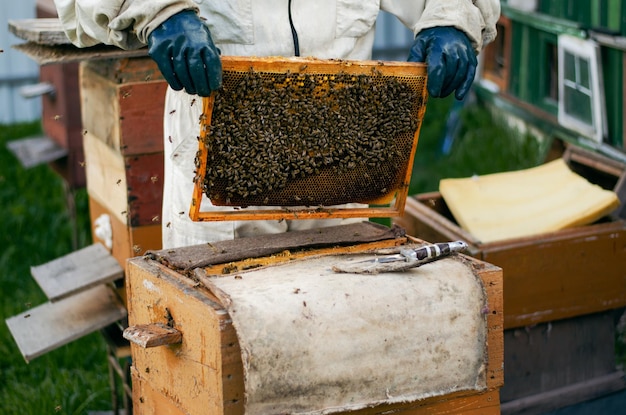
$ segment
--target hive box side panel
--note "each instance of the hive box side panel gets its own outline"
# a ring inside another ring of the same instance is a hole
[[[154,390],[149,383],[145,381],[134,367],[131,367],[133,404],[133,413],[137,415],[186,415],[186,413],[180,408],[167,396]]]
[[[615,372],[615,318],[613,310],[549,323],[543,323],[529,327],[506,330],[505,337],[507,352],[505,360],[505,383],[501,391],[501,398],[504,402],[534,395],[581,382],[589,381]]]
[[[504,270],[506,289],[503,297],[506,305],[505,329],[584,315],[626,306],[626,230],[608,224],[608,226],[591,226],[565,232],[563,237],[545,238],[537,238],[535,243],[515,246],[510,249],[485,248],[483,252],[484,260],[501,266]]]
[[[87,185],[87,190],[90,196],[104,206],[117,218],[125,223],[128,212],[127,183],[125,165],[122,156],[107,145],[90,132],[86,132],[83,138],[83,142],[85,154],[85,165]]]
[[[182,333],[183,339],[182,344],[145,349],[132,344],[133,365],[153,389],[168,396],[189,414],[215,413],[220,415],[228,405],[232,409],[231,413],[243,413],[243,375],[227,369],[242,371],[239,348],[234,330],[227,313],[207,292],[157,263],[136,257],[128,262],[127,289],[129,304],[129,325],[159,323],[170,324]]]
[[[121,221],[116,217],[105,207],[92,197],[90,195],[89,203],[93,240],[106,243],[95,234],[95,220],[102,215],[108,215],[110,219],[112,234],[112,241],[111,254],[124,268],[128,259],[133,257],[142,255],[149,250],[156,250],[161,249],[161,228],[160,224],[137,227],[129,227],[126,223]]]
[[[128,155],[159,152],[163,152],[163,118],[167,83],[163,81],[157,82],[145,82],[123,85],[119,87],[118,97],[120,110],[119,118],[120,122],[120,151],[124,154]]]
[[[87,189],[90,195],[109,210],[118,220],[129,223],[133,226],[153,225],[161,223],[161,215],[163,191],[163,154],[159,153],[124,156],[107,145],[89,132],[84,133],[85,166],[87,181]]]
[[[82,121],[83,128],[94,136],[113,149],[119,149],[120,144],[119,117],[120,110],[117,98],[117,88],[111,82],[94,72],[93,64],[82,62],[79,69],[79,75]]]
[[[163,118],[165,95],[167,83],[160,78],[151,76],[157,66],[143,59],[122,59],[106,61],[97,65],[91,61],[81,64],[80,78],[83,126],[115,150],[126,155],[163,152]]]

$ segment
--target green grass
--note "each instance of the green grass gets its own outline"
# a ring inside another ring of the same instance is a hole
[[[62,180],[46,165],[25,170],[6,148],[6,141],[38,133],[40,129],[39,123],[12,126],[0,125],[0,247],[0,289],[2,301],[0,332],[0,413],[7,415],[84,414],[88,411],[110,409],[111,405],[106,358],[105,343],[98,332],[35,359],[27,365],[3,320],[45,302],[45,296],[30,274],[30,266],[41,264],[73,251],[73,233],[77,229],[79,248],[90,243],[87,197],[84,189],[75,194],[78,216],[74,222],[66,206],[65,192]]]

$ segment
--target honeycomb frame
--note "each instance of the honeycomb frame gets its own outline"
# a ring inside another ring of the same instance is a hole
[[[200,121],[199,147],[196,159],[196,174],[189,216],[194,221],[313,219],[392,217],[402,215],[407,195],[421,125],[426,108],[427,97],[426,86],[426,65],[421,63],[374,61],[325,60],[320,59],[271,57],[267,58],[222,57],[225,85],[229,75],[240,76],[245,72],[279,77],[284,84],[285,76],[296,80],[319,79],[320,85],[336,78],[341,83],[348,79],[381,79],[410,84],[413,101],[412,114],[415,118],[414,126],[400,152],[396,154],[402,163],[395,163],[395,159],[386,164],[401,164],[396,168],[392,182],[384,184],[382,189],[375,190],[381,194],[365,200],[350,200],[350,196],[341,196],[359,184],[353,173],[349,181],[347,169],[339,170],[333,165],[335,178],[329,179],[329,168],[309,174],[306,179],[295,178],[309,184],[299,188],[315,188],[318,193],[335,192],[329,196],[315,200],[303,194],[302,190],[294,191],[293,186],[283,192],[293,198],[289,204],[282,194],[281,199],[275,199],[276,192],[262,190],[252,203],[245,199],[232,200],[222,192],[221,200],[211,199],[210,210],[203,210],[201,205],[208,195],[207,186],[207,166],[209,158],[219,157],[219,151],[211,148],[211,125],[216,107],[216,93],[203,99],[203,111]],[[323,176],[327,186],[319,186],[316,180]],[[365,188],[373,186],[371,182],[363,184]],[[355,202],[368,207],[354,207]],[[281,200],[281,204],[272,204],[277,200]]]

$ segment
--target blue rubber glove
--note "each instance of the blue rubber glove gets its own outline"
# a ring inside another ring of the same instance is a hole
[[[155,61],[168,84],[175,90],[185,89],[189,94],[197,94],[201,96],[209,96],[214,91],[221,87],[222,79],[222,68],[219,56],[219,50],[213,43],[209,29],[195,12],[191,10],[186,10],[172,16],[151,32],[148,38],[148,51],[151,58]]]
[[[477,58],[469,39],[465,33],[453,27],[433,27],[419,32],[415,39],[409,55],[408,62],[425,62],[428,67],[428,83],[427,88],[430,95],[434,97],[445,97],[455,91],[455,96],[458,100],[462,100],[471,87],[476,72]]]

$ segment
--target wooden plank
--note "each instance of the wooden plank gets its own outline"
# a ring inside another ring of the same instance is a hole
[[[502,415],[525,415],[546,413],[560,408],[595,399],[608,394],[622,390],[626,388],[626,382],[624,378],[624,372],[620,370],[609,374],[581,382],[512,401],[501,404]]]
[[[528,327],[505,330],[504,335],[506,350],[504,361],[505,369],[505,381],[501,391],[501,402],[507,402],[539,394],[610,374],[615,371],[615,312],[607,311]]]
[[[102,244],[96,243],[41,265],[31,267],[31,274],[52,303],[84,290],[106,283],[111,282],[123,277],[123,269]]]
[[[144,57],[148,54],[146,48],[134,50],[124,50],[113,46],[103,45],[99,45],[87,48],[78,48],[72,45],[57,45],[51,46],[38,44],[33,42],[29,42],[11,46],[15,49],[23,53],[35,61],[38,65],[43,66],[52,64],[71,63],[89,60],[99,61],[109,59],[116,59],[138,57]]]
[[[65,45],[72,44],[63,29],[61,22],[58,18],[37,18],[33,19],[8,20],[9,31],[17,37],[30,42],[47,45]]]
[[[157,323],[155,324],[146,324],[127,327],[123,333],[124,338],[138,345],[143,348],[148,348],[182,343],[182,333],[179,331],[162,323]]]
[[[79,338],[98,330],[127,316],[126,309],[115,294],[108,286],[101,285],[54,303],[46,303],[7,319],[6,323],[26,361],[29,361]]]
[[[14,140],[7,142],[6,146],[20,162],[24,168],[29,168],[56,160],[67,155],[67,149],[61,147],[47,136],[41,136],[39,137],[31,137]]]

